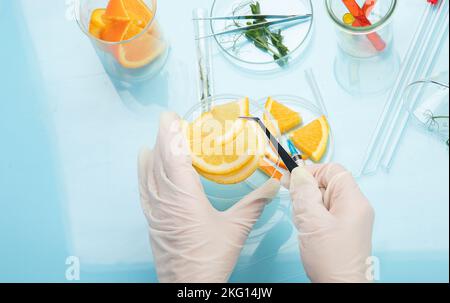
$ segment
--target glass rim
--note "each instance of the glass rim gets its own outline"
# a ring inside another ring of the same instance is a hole
[[[267,65],[281,62],[286,59],[290,57],[294,53],[301,49],[301,48],[311,35],[312,30],[314,22],[314,7],[311,0],[307,0],[311,9],[311,18],[309,22],[308,30],[303,40],[299,43],[297,47],[291,51],[286,55],[276,60],[273,60],[269,62],[250,62],[242,59],[235,55],[225,48],[219,40],[217,36],[214,36],[214,39],[219,46],[221,50],[234,59],[238,61],[246,64],[257,65]],[[221,0],[214,0],[213,4],[210,11],[210,17],[214,17],[213,13],[217,3],[217,2]],[[214,33],[213,20],[211,20],[210,25],[212,33]]]
[[[112,42],[100,39],[91,34],[88,29],[86,29],[82,23],[81,18],[81,3],[84,1],[90,1],[88,0],[75,0],[75,7],[74,14],[78,25],[84,34],[88,36],[91,39],[95,41],[109,46],[122,45],[133,41],[144,35],[153,24],[156,17],[157,11],[157,0],[151,0],[154,6],[152,19],[150,21],[142,31],[138,34],[129,39],[121,41],[116,42]]]
[[[325,0],[326,6],[327,11],[330,18],[342,29],[347,32],[355,34],[367,34],[375,31],[376,30],[380,29],[386,25],[392,18],[397,6],[397,0],[391,0],[391,5],[387,13],[378,21],[370,26],[362,27],[356,27],[348,25],[342,22],[334,13],[331,7],[331,0]]]

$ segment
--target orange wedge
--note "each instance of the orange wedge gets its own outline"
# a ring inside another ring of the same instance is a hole
[[[130,16],[126,9],[126,8],[122,0],[110,0],[107,6],[106,11],[103,17],[105,21],[131,21]]]
[[[123,5],[129,16],[137,26],[139,26],[143,28],[147,26],[147,24],[151,21],[153,17],[153,13],[152,12],[144,2],[143,0],[122,0]]]
[[[328,122],[325,116],[323,116],[318,119],[292,133],[290,137],[298,149],[300,150],[311,159],[316,162],[319,162],[323,157],[327,149],[329,137],[330,130]]]
[[[95,10],[94,10],[91,16],[89,27],[89,32],[94,36],[99,39],[100,39],[103,32],[106,26],[105,21],[104,23],[103,17],[105,13],[106,9],[97,9]]]
[[[118,42],[123,40],[126,35],[126,34],[129,29],[131,22],[129,21],[119,20],[115,20],[113,21],[109,21],[107,25],[104,29],[101,35],[101,39],[105,41],[112,42]]]
[[[276,169],[274,165],[271,164],[271,163],[264,159],[261,159],[259,165],[260,170],[265,173],[265,174],[271,178],[277,179],[277,180],[281,181],[283,175],[280,171]]]
[[[292,110],[288,107],[276,101],[269,97],[266,103],[265,108],[266,111],[271,114],[272,118],[278,123],[278,127],[281,134],[283,134],[289,131],[298,126],[302,123],[302,119],[299,113]],[[272,121],[270,121],[266,114],[264,117],[265,122],[270,126]]]
[[[122,41],[128,40],[140,34],[143,30],[143,29],[132,22],[130,22],[121,40]]]
[[[270,144],[272,151],[268,149],[266,149],[265,153],[265,157],[274,163],[281,168],[287,170],[287,168],[286,166],[279,157],[279,156],[275,154],[276,152],[274,147]]]

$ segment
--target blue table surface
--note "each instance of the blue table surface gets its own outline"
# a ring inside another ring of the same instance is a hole
[[[149,246],[145,220],[140,209],[137,183],[136,160],[140,147],[154,144],[160,112],[169,109],[183,114],[196,103],[196,88],[195,59],[191,13],[193,7],[210,7],[213,1],[203,0],[181,1],[160,1],[158,14],[161,25],[171,44],[171,53],[166,68],[144,88],[124,90],[118,88],[105,73],[91,45],[71,17],[74,1],[41,0],[0,0],[0,30],[3,40],[0,49],[0,234],[0,281],[44,281],[65,282],[66,257],[75,256],[81,260],[81,282],[108,281],[157,282],[156,275]],[[449,282],[449,177],[448,148],[421,129],[410,125],[403,136],[392,171],[359,178],[360,185],[374,206],[377,216],[374,234],[374,254],[381,260],[381,282]],[[313,68],[326,101],[335,138],[334,160],[356,172],[359,168],[389,91],[382,79],[395,75],[411,40],[415,23],[424,9],[425,0],[400,0],[394,23],[394,46],[385,63],[387,74],[372,78],[373,86],[380,85],[382,89],[376,94],[366,92],[364,85],[349,88],[339,85],[346,72],[337,66],[347,59],[338,49],[332,24],[326,15],[323,1],[313,1],[316,14],[313,36],[300,61],[287,70],[267,75],[255,75],[236,67],[216,49],[214,55],[216,91],[220,93],[245,94],[255,98],[279,94],[299,95],[313,99],[303,74],[306,68]],[[301,264],[287,199],[277,199],[266,210],[245,248],[231,280],[247,282],[307,282]],[[434,72],[448,71],[448,40]],[[372,75],[360,74],[361,81]]]

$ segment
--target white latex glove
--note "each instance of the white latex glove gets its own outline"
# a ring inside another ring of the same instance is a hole
[[[317,283],[348,282],[369,282],[366,277],[367,266],[366,261],[371,255],[372,232],[374,220],[374,212],[368,201],[360,190],[352,175],[341,166],[334,164],[328,164],[295,169],[291,177],[291,184],[290,189],[293,202],[294,221],[299,231],[299,241],[301,255],[304,267],[311,281]]]
[[[220,212],[213,208],[206,196],[198,175],[192,166],[192,162],[186,140],[182,134],[179,117],[171,113],[162,114],[157,142],[154,151],[144,150],[139,157],[139,172],[141,201],[144,212],[149,224],[151,245],[159,281],[172,283],[179,282],[191,283],[202,282],[226,282],[231,274],[244,244],[254,224],[259,218],[264,208],[278,193],[280,185],[278,181],[271,180],[225,212]]]

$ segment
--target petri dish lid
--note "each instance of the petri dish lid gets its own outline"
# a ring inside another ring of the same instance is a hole
[[[288,55],[280,59],[275,60],[272,55],[259,49],[253,44],[241,33],[227,35],[215,36],[215,39],[220,48],[232,62],[242,68],[254,71],[271,71],[280,68],[284,62],[290,62],[299,57],[309,40],[313,22],[313,18],[303,22],[293,22],[289,24],[280,25],[281,27],[274,26],[270,29],[274,29],[280,28],[284,37],[283,43],[287,46],[290,51]],[[286,14],[290,15],[295,14],[309,14],[313,15],[313,8],[311,0],[259,0],[262,14]],[[211,17],[218,16],[246,15],[251,14],[250,7],[250,3],[256,3],[256,1],[246,0],[215,0],[211,10]],[[242,26],[249,20],[213,20],[211,23],[211,30],[213,34],[226,30],[236,28],[235,22]]]

